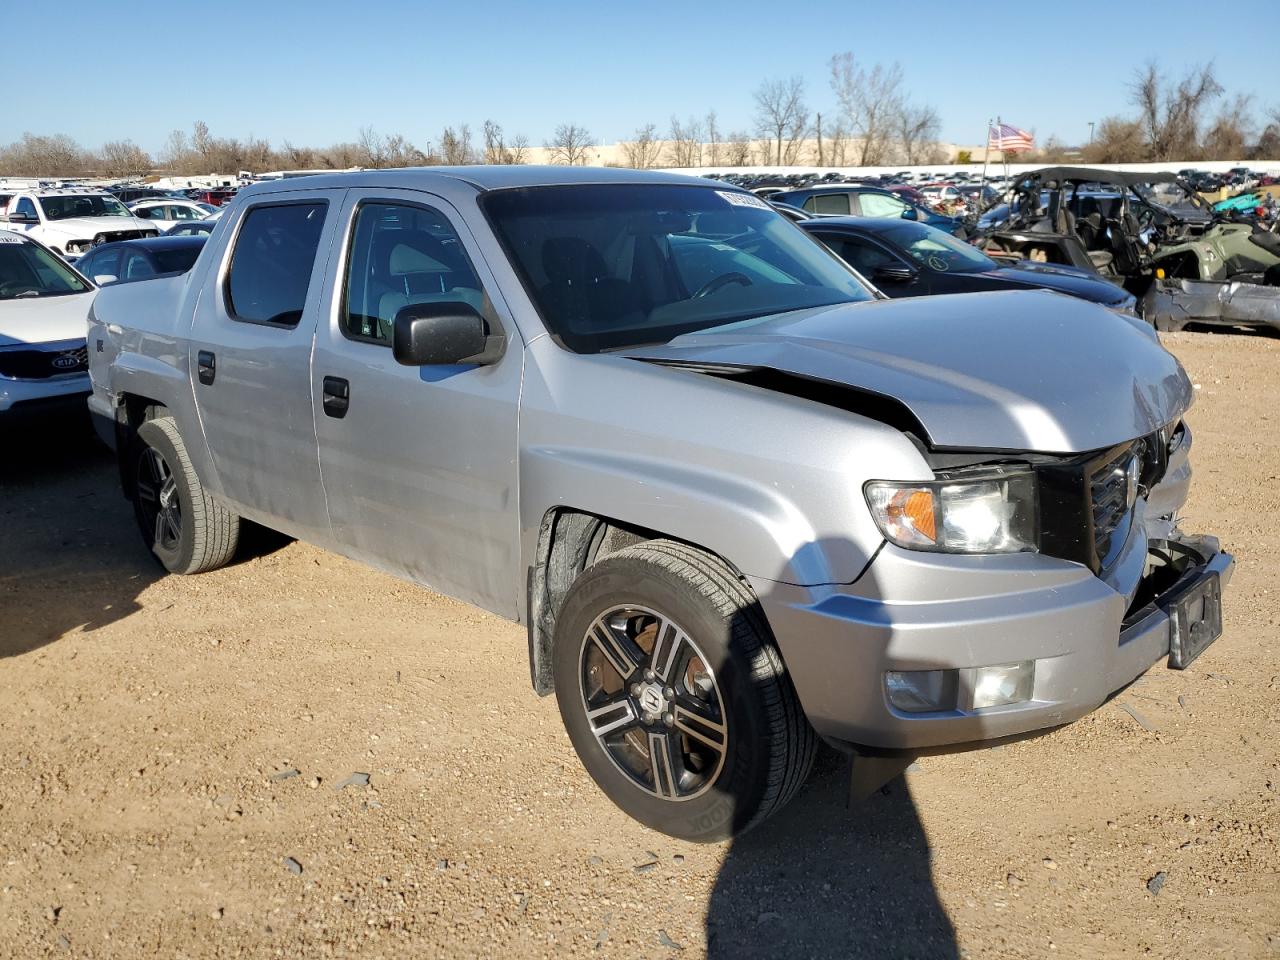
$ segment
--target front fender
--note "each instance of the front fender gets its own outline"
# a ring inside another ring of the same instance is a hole
[[[534,565],[538,534],[548,510],[570,508],[696,544],[721,556],[745,575],[786,583],[809,585],[854,582],[883,541],[865,502],[861,488],[868,479],[929,479],[933,473],[910,441],[893,427],[819,403],[689,370],[675,369],[615,355],[574,355],[544,338],[531,343],[521,406],[519,469],[523,568]]]

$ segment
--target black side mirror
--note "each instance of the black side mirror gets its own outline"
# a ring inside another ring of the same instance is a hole
[[[488,322],[469,304],[462,301],[442,301],[406,305],[398,311],[393,324],[393,354],[398,363],[410,366],[494,363],[501,355],[505,339],[501,335],[490,336]]]
[[[889,264],[877,268],[874,273],[874,279],[878,282],[902,283],[912,281],[916,276],[916,272],[912,267],[901,264]]]
[[[900,218],[914,221],[919,219],[916,208],[912,206],[907,206],[903,211]]]
[[[37,223],[38,219],[35,215],[24,212],[15,212],[8,215],[9,222],[16,223]]]

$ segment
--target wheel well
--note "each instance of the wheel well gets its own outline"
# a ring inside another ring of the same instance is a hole
[[[125,393],[120,396],[116,419],[116,452],[122,492],[127,500],[131,497],[133,482],[129,453],[132,447],[133,436],[139,426],[145,422],[167,414],[168,410],[166,406],[150,398],[135,394]]]
[[[654,530],[570,508],[553,508],[544,516],[540,529],[535,560],[528,573],[527,596],[528,609],[527,614],[531,679],[535,690],[540,695],[550,694],[554,687],[551,665],[551,648],[556,621],[570,588],[581,573],[604,557],[640,542],[657,539],[675,540],[705,551],[700,545]]]

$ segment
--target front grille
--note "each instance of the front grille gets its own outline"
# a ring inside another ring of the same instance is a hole
[[[86,372],[88,368],[88,357],[86,345],[55,350],[28,349],[0,351],[0,375],[7,378],[35,380]]]
[[[1138,491],[1129,489],[1137,482],[1130,467],[1139,453],[1129,444],[1117,452],[1113,452],[1092,470],[1089,476],[1089,489],[1093,537],[1094,561],[1102,568],[1109,567],[1115,553],[1124,545],[1131,515],[1132,499]]]
[[[100,235],[104,239],[100,242],[113,242],[158,236],[158,231],[153,229],[148,230],[137,229],[133,230],[108,231],[94,235],[95,242]]]

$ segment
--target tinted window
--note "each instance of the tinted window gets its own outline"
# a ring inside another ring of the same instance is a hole
[[[142,280],[156,276],[157,272],[155,266],[149,258],[141,252],[131,251],[126,255],[122,280]]]
[[[119,268],[121,252],[119,247],[96,252],[81,260],[77,265],[80,270],[91,278],[98,276],[120,276]]]
[[[15,213],[24,214],[33,218],[37,216],[36,208],[33,202],[30,198],[21,198],[17,203]]]
[[[0,238],[0,300],[34,298],[83,292],[91,288],[55,255],[43,248],[26,240],[6,235]]]
[[[395,315],[405,305],[428,302],[465,301],[479,311],[482,305],[481,286],[456,233],[442,213],[429,208],[389,203],[364,203],[358,209],[350,247],[342,317],[343,331],[350,337],[390,345]]]
[[[666,342],[681,334],[803,308],[870,299],[872,294],[833,257],[764,201],[748,194],[709,187],[654,185],[574,185],[490,192],[481,202],[549,330],[569,349],[582,352]]]
[[[294,204],[257,206],[247,210],[237,238],[226,288],[229,314],[235,319],[252,322],[296,325],[301,319],[327,207],[322,201]]]
[[[851,211],[849,198],[847,194],[822,194],[812,197],[813,205],[807,208],[816,213],[825,214],[848,215]]]
[[[891,226],[885,231],[885,235],[905,250],[915,261],[937,272],[968,273],[980,272],[995,268],[997,264],[973,246],[942,231],[922,224],[905,223]]]
[[[843,235],[827,235],[821,237],[839,256],[866,277],[871,278],[879,267],[897,264],[897,260],[878,246],[865,239]]]

